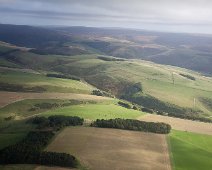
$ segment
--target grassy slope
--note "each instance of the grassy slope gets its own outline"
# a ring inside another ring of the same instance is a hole
[[[149,94],[163,101],[168,102],[185,107],[193,107],[193,99],[196,98],[196,108],[201,110],[208,114],[212,114],[212,110],[209,109],[198,100],[199,97],[212,98],[212,79],[204,77],[194,72],[188,70],[175,67],[159,65],[143,61],[105,61],[97,59],[95,55],[85,55],[69,57],[36,55],[31,53],[16,52],[15,54],[23,60],[25,65],[31,66],[36,69],[50,70],[59,71],[84,77],[88,82],[100,88],[111,90],[116,93],[121,85],[124,83],[131,83],[142,82],[144,93]],[[212,140],[211,136],[201,135],[190,133],[177,131],[173,131],[170,135],[170,139],[174,165],[176,170],[206,170],[210,169],[212,165],[210,160],[212,153]],[[48,78],[44,76],[30,73],[16,73],[11,71],[5,73],[0,75],[1,82],[16,83],[22,83],[26,85],[33,86],[37,85],[46,87],[48,91],[69,92],[89,93],[92,88],[85,84],[70,80],[52,78]],[[119,117],[124,118],[135,118],[143,113],[132,110],[128,110],[112,103],[103,103],[99,104],[92,104],[71,106],[57,109],[52,111],[43,112],[41,115],[63,114],[66,115],[75,115],[90,119],[102,118],[106,119]],[[24,123],[21,121],[10,121],[3,125],[0,126],[0,148],[8,145],[19,140],[33,127]],[[14,67],[26,67],[19,64],[0,59],[0,65]],[[195,77],[196,81],[189,80],[179,75],[179,73],[183,73],[191,75]],[[174,71],[175,85],[172,84],[172,79],[171,75]],[[50,67],[46,68],[46,63],[49,63]],[[11,107],[12,111],[16,110],[16,107]],[[61,64],[58,59],[65,61]],[[25,109],[24,105],[18,105]],[[1,48],[2,51],[9,50]],[[40,62],[44,60],[44,64]]]
[[[135,118],[144,114],[142,112],[130,109],[127,109],[112,103],[110,104],[93,104],[77,105],[61,108],[57,109],[53,111],[48,111],[40,114],[43,115],[47,116],[54,115],[59,115],[78,116],[87,119],[93,120],[100,119],[104,119],[123,118],[131,118],[131,119]]]
[[[104,61],[96,58],[99,55],[84,55],[70,56],[48,55],[40,55],[22,51],[19,51],[12,54],[17,57],[17,62],[13,63],[9,62],[9,64],[18,64],[19,67],[29,67],[36,70],[43,70],[50,71],[50,70],[76,75],[83,78],[91,84],[99,88],[112,92],[117,95],[121,93],[125,86],[133,83],[142,82],[144,89],[144,93],[149,94],[163,101],[178,105],[178,106],[192,108],[194,98],[196,98],[196,110],[202,110],[205,114],[212,115],[212,110],[207,108],[198,98],[203,97],[212,99],[212,79],[204,77],[199,74],[192,71],[176,67],[159,65],[149,62],[139,60],[123,61]],[[197,81],[193,81],[179,75],[179,73],[189,74],[195,77]],[[172,73],[174,73],[175,85],[172,84]],[[9,61],[3,60],[0,64],[4,65],[4,63]],[[51,86],[49,90],[53,91],[56,89]]]
[[[53,92],[65,92],[84,93],[90,93],[93,88],[93,87],[85,83],[79,81],[67,79],[63,79],[46,77],[45,75],[41,74],[28,73],[19,71],[18,71],[4,70],[0,72],[0,82],[8,83],[13,84],[19,84],[30,87],[37,86],[41,86],[48,90],[46,91]]]
[[[72,102],[68,100],[46,99],[26,99],[28,100],[24,100],[13,103],[6,106],[0,109],[0,118],[5,117],[6,117],[14,115],[19,118],[24,118],[28,116],[32,116],[36,114],[40,113],[47,110],[52,110],[50,109],[44,109],[46,108],[39,109],[32,111],[29,110],[33,108],[34,108],[36,104],[48,103],[52,104],[56,103],[56,104],[60,105],[68,103],[70,103]],[[51,108],[54,109],[56,108]]]
[[[111,100],[94,100],[96,99],[90,100],[86,100],[76,99],[72,100],[52,99],[27,99],[15,102],[8,105],[2,108],[0,108],[0,121],[7,117],[11,116],[15,116],[14,120],[15,119],[24,119],[28,117],[36,115],[47,111],[51,113],[53,115],[55,111],[56,112],[60,111],[61,110],[69,110],[70,106],[78,108],[82,108],[82,105],[79,104],[84,104],[85,107],[89,106],[98,107],[98,111],[103,112],[107,112],[105,109],[106,106],[108,111],[109,110],[108,106],[114,106],[117,102],[116,100],[111,98]],[[44,104],[42,103],[53,104],[57,104],[57,106],[51,107],[44,107],[38,108],[40,107],[35,105],[37,105]],[[122,107],[117,106],[113,108],[120,108],[124,111],[128,110],[130,109],[122,109]],[[97,112],[97,110],[93,109],[94,112]],[[34,108],[37,108],[34,110],[30,110]],[[64,114],[68,114],[65,111]],[[80,105],[80,107],[77,106]]]
[[[201,97],[212,99],[212,79],[202,76],[196,72],[176,67],[159,65],[149,62],[137,60],[117,61],[104,61],[97,58],[97,55],[87,55],[67,56],[47,55],[43,56],[27,52],[15,52],[14,55],[18,57],[23,64],[21,67],[29,66],[34,69],[37,70],[55,71],[78,76],[84,79],[91,84],[101,89],[112,92],[117,95],[121,94],[126,86],[133,83],[142,82],[144,93],[155,97],[163,101],[178,105],[178,106],[192,108],[194,98],[196,98],[196,107],[195,109],[203,111],[206,115],[212,115],[212,110],[207,108],[198,98]],[[197,81],[193,81],[179,75],[179,73],[189,74],[195,77]],[[55,91],[55,87],[47,85],[50,91]],[[174,73],[175,85],[172,84],[172,73]],[[66,87],[63,91],[68,91]],[[54,80],[49,82],[54,83]]]
[[[11,51],[12,50],[19,48],[17,47],[12,45],[4,42],[0,41],[0,55],[2,53],[6,53]]]
[[[207,170],[211,169],[212,165],[211,159],[212,153],[212,136],[206,135],[202,135],[188,132],[176,131],[172,131],[172,132],[169,136],[171,152],[172,156],[173,166],[174,170]]]
[[[212,98],[212,79],[204,77],[194,72],[188,70],[175,67],[158,65],[149,62],[141,61],[105,61],[97,59],[95,56],[79,57],[70,57],[76,60],[69,63],[62,67],[62,66],[55,67],[54,70],[63,71],[68,71],[74,74],[79,76],[83,76],[88,82],[100,88],[110,91],[117,94],[121,92],[122,88],[125,84],[140,82],[143,84],[144,93],[149,94],[163,101],[178,105],[178,106],[192,108],[194,98],[196,98],[196,108],[208,114],[212,114],[211,110],[207,109],[198,99],[200,97]],[[195,77],[197,81],[193,81],[179,75],[179,73],[189,74]],[[174,72],[175,85],[172,84],[172,73]]]

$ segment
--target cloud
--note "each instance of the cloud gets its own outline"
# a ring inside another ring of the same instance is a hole
[[[29,24],[38,23],[44,23],[52,25],[59,23],[63,25],[71,25],[76,24],[88,26],[99,26],[101,25],[110,27],[110,26],[138,28],[147,27],[148,23],[151,30],[155,26],[159,29],[167,27],[166,29],[177,27],[185,27],[185,31],[189,31],[188,26],[194,30],[193,26],[196,25],[195,31],[204,32],[204,26],[208,30],[211,25],[212,27],[212,1],[208,0],[106,0],[59,0],[7,0],[0,0],[0,16],[1,14],[0,22],[6,22],[10,23],[12,22]]]

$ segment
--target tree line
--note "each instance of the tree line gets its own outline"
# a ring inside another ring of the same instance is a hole
[[[93,95],[100,96],[110,97],[114,97],[114,96],[107,92],[96,89],[94,90],[93,90],[91,94]]]
[[[125,102],[119,101],[118,103],[119,105],[128,109],[131,109],[132,107],[130,104]]]
[[[63,127],[68,126],[73,126],[82,125],[84,121],[82,118],[74,116],[74,117],[69,116],[55,115],[56,116],[51,116],[47,118],[45,117],[35,117],[29,120],[28,123],[36,124],[39,129],[42,129],[42,131],[33,131],[29,132],[25,138],[21,141],[13,145],[7,147],[1,150],[0,151],[0,164],[35,164],[55,166],[68,167],[77,167],[78,163],[77,159],[73,156],[69,154],[64,153],[48,152],[42,150],[49,144],[50,140],[54,137],[55,133],[54,130],[59,130]],[[52,130],[44,131],[44,128],[49,128],[50,126],[53,130]]]
[[[78,81],[82,80],[78,77],[69,75],[60,74],[56,74],[50,73],[52,74],[46,74],[47,77],[62,78],[63,79],[70,79]]]
[[[14,145],[9,146],[1,150],[0,151],[0,164],[36,164],[53,166],[70,167],[77,167],[78,163],[77,159],[73,156],[69,154],[52,152],[42,151],[48,144],[54,135],[55,134],[51,131],[31,131],[33,132],[29,132],[27,136],[21,141]]]
[[[128,96],[126,95],[121,97],[124,99],[130,101],[134,103],[136,103],[143,106],[144,107],[158,111],[167,113],[171,113],[184,114],[186,111],[186,109],[178,107],[178,106],[163,102],[153,97],[148,95],[144,96],[139,96],[133,97],[135,96]]]
[[[114,58],[110,57],[98,56],[98,59],[105,61],[126,61],[125,59],[117,58],[116,58],[112,57]]]
[[[57,115],[53,115],[55,116],[43,117],[35,117],[28,121],[30,123],[36,124],[38,129],[46,128],[50,127],[56,130],[58,130],[66,126],[73,126],[82,125],[84,121],[84,119],[76,116],[69,116]]]
[[[133,96],[125,95],[121,97],[124,99],[143,106],[146,108],[141,109],[142,111],[150,113],[153,113],[154,110],[157,114],[163,115],[185,119],[210,123],[212,123],[212,119],[208,118],[200,117],[198,114],[198,112],[192,109],[187,108],[183,108],[173,104],[163,102],[153,97],[148,95],[144,96]]]
[[[180,75],[188,79],[195,81],[196,79],[196,78],[190,75],[181,73],[178,75]]]
[[[195,121],[199,121],[208,123],[212,123],[212,119],[198,116],[196,116],[185,114],[170,113],[168,113],[168,116],[173,117],[177,117],[178,118],[191,120]]]
[[[171,128],[170,124],[162,123],[146,122],[137,120],[129,119],[122,119],[116,118],[118,119],[112,119],[106,120],[102,119],[98,119],[91,124],[92,127],[110,128],[122,129],[129,130],[139,131],[150,132],[154,133],[167,134],[170,132]]]

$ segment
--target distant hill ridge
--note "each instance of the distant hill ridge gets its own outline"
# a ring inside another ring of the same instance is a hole
[[[82,54],[93,54],[91,53],[103,54],[121,58],[134,59],[141,59],[155,62],[161,64],[177,66],[197,71],[210,76],[212,75],[212,36],[210,35],[175,33],[153,32],[153,31],[112,28],[73,27],[40,27],[21,25],[14,25],[0,24],[0,40],[9,43],[19,46],[23,46],[33,48],[32,52],[39,54],[75,55]]]

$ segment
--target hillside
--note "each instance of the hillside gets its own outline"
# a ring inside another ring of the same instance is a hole
[[[70,56],[52,55],[45,55],[37,54],[24,50],[20,50],[18,51],[13,51],[8,55],[2,55],[1,61],[1,66],[8,67],[15,67],[21,69],[43,70],[43,72],[49,73],[54,72],[60,74],[69,75],[78,77],[92,85],[111,94],[116,96],[138,104],[145,107],[153,109],[160,112],[169,113],[174,116],[186,114],[189,115],[197,115],[205,117],[211,116],[212,109],[211,106],[212,95],[211,86],[212,80],[210,77],[206,77],[196,72],[176,67],[159,65],[154,63],[141,60],[126,60],[114,58],[107,56],[95,54]],[[43,86],[48,87],[48,84],[43,84]],[[2,80],[4,80],[4,76],[2,74]],[[39,77],[41,75],[35,75],[35,77]],[[10,75],[6,75],[7,78]],[[38,81],[34,79],[33,81]]]
[[[56,28],[55,30],[64,32],[81,37],[80,42],[82,44],[90,47],[96,50],[101,53],[117,57],[135,59],[141,59],[155,62],[155,63],[172,65],[190,69],[192,70],[199,71],[206,74],[211,74],[212,72],[210,65],[212,64],[211,55],[212,38],[210,35],[192,34],[184,34],[156,32],[143,30],[118,29],[104,28],[75,27]]]
[[[30,47],[32,52],[39,54],[43,54],[74,55],[96,53],[117,57],[131,59],[140,59],[162,64],[177,66],[197,71],[207,75],[212,75],[212,70],[211,66],[212,62],[212,53],[211,49],[212,45],[212,39],[211,35],[166,33],[141,30],[137,30],[116,28],[102,28],[80,27],[33,27],[29,26],[7,25],[0,24],[0,41],[3,41],[20,46]]]
[[[71,42],[73,42],[75,39],[65,33],[58,31],[52,30],[42,27],[36,27],[21,25],[12,25],[0,24],[0,41],[2,41],[19,46],[24,47],[28,47],[30,51],[31,50],[37,53],[42,54],[60,54],[67,55],[80,54],[84,54],[89,53],[87,50],[80,46],[76,44],[66,45],[66,43]]]
[[[79,27],[40,27],[5,25],[0,26],[0,155],[4,158],[0,160],[0,169],[8,170],[15,169],[37,170],[42,169],[56,169],[67,170],[71,168],[81,170],[94,169],[112,169],[117,170],[121,169],[184,170],[197,170],[201,169],[206,170],[211,167],[210,157],[211,153],[212,115],[212,78],[204,74],[211,75],[210,45],[212,37],[200,35],[162,33],[140,30],[112,29]]]

